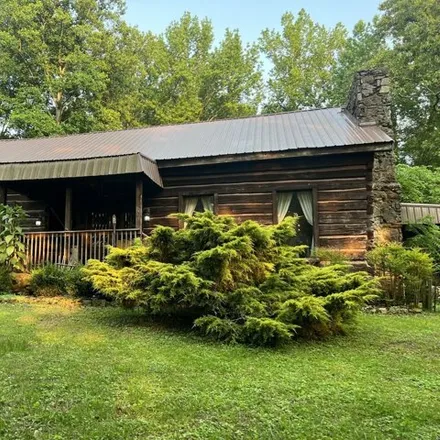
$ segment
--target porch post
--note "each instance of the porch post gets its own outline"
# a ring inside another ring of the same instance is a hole
[[[2,204],[6,204],[7,202],[7,190],[5,186],[3,185],[1,185],[0,188],[0,203]]]
[[[65,230],[68,231],[72,229],[72,188],[70,187],[66,187],[65,198]]]
[[[143,218],[143,181],[142,176],[137,176],[136,181],[136,196],[135,209],[136,229],[137,229],[142,232]]]

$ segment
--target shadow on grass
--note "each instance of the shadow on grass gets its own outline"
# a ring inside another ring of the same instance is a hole
[[[128,309],[117,307],[104,309],[106,313],[96,313],[95,320],[98,324],[112,328],[144,328],[156,331],[165,331],[170,333],[196,337],[199,339],[193,329],[193,322],[194,318],[189,317],[161,316],[152,316],[147,314],[142,308]]]

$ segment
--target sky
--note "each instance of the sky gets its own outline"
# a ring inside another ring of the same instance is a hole
[[[350,30],[359,19],[370,21],[377,12],[380,0],[223,0],[126,0],[127,6],[126,21],[132,25],[136,25],[143,31],[151,30],[155,33],[162,33],[170,22],[179,19],[186,10],[200,18],[207,17],[212,20],[217,41],[221,39],[226,28],[234,29],[238,28],[244,42],[253,42],[257,40],[261,31],[266,28],[274,29],[280,28],[280,18],[284,12],[289,11],[297,13],[302,7],[312,16],[313,20],[328,26],[333,26],[340,21]]]

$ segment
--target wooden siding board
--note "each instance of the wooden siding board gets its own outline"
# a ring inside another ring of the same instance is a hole
[[[315,209],[315,241],[318,245],[342,249],[348,255],[356,258],[365,254],[368,225],[368,183],[371,178],[371,156],[364,154],[347,156],[327,157],[325,162],[318,158],[288,159],[250,163],[233,163],[163,169],[164,187],[156,197],[151,197],[152,215],[152,225],[157,224],[178,225],[176,221],[164,218],[164,214],[171,213],[173,208],[182,209],[182,195],[216,194],[216,208],[219,215],[231,215],[239,222],[251,219],[266,224],[276,223],[277,210],[276,203],[278,190],[303,190],[308,189],[314,191]],[[162,206],[160,200],[165,201]]]
[[[295,190],[302,190],[311,189],[315,186],[319,188],[320,192],[320,200],[326,200],[326,198],[321,198],[321,190],[338,192],[342,189],[346,191],[363,190],[364,194],[358,195],[358,198],[366,198],[366,193],[365,178],[333,179],[284,180],[283,175],[279,181],[271,181],[253,182],[251,176],[246,182],[238,183],[219,183],[215,180],[210,183],[202,184],[194,183],[193,185],[173,186],[165,187],[160,195],[169,197],[181,194],[188,195],[200,195],[218,193],[242,193],[255,192]],[[346,197],[350,197],[350,193],[346,193]],[[194,182],[198,182],[195,177]]]
[[[284,180],[307,180],[311,179],[315,180],[321,178],[329,179],[330,178],[345,178],[366,177],[366,166],[352,166],[345,169],[341,167],[334,169],[329,168],[291,171],[292,170],[282,170],[282,176]],[[280,170],[276,171],[244,173],[218,174],[214,174],[203,176],[198,176],[197,181],[199,184],[212,183],[214,179],[220,181],[226,181],[230,183],[234,183],[245,182],[251,174],[253,182],[264,181],[276,181],[280,179]],[[174,176],[165,178],[166,185],[170,186],[177,185],[191,185],[194,181],[192,176]]]
[[[225,163],[200,166],[191,166],[168,168],[161,168],[160,172],[163,180],[170,176],[198,176],[219,174],[221,173],[225,174],[257,172],[260,171],[266,172],[270,171],[297,170],[303,170],[319,168],[335,168],[340,167],[345,168],[358,165],[367,165],[368,170],[372,161],[372,154],[366,153],[358,154],[343,154],[327,156],[324,158],[311,157],[303,158],[286,158],[279,160],[271,160]]]

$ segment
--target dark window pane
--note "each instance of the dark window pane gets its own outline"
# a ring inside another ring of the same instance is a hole
[[[307,252],[307,256],[311,255],[310,254],[310,250],[312,246],[313,238],[313,226],[309,224],[305,216],[300,203],[298,199],[297,192],[294,192],[287,214],[289,216],[299,216],[300,218],[298,222],[297,235],[293,241],[291,245],[307,245],[309,248]]]

